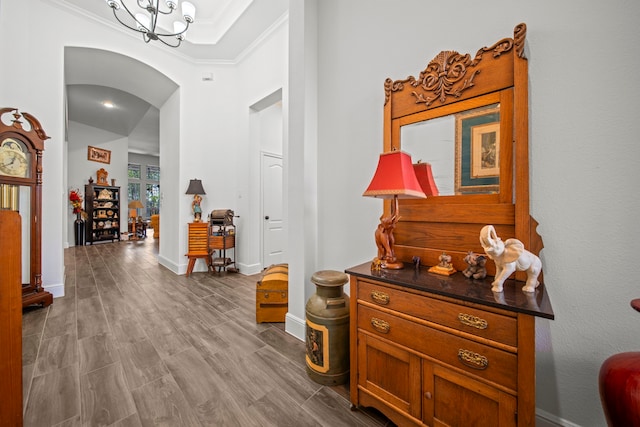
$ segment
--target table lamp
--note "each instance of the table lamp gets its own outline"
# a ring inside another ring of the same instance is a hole
[[[191,179],[188,188],[185,194],[194,195],[192,203],[192,209],[194,216],[194,222],[201,222],[202,209],[200,204],[202,200],[201,196],[206,194],[203,188],[201,180],[197,179]]]
[[[378,255],[373,261],[374,266],[387,269],[402,269],[404,264],[396,259],[394,248],[395,241],[393,231],[400,217],[398,201],[399,198],[427,198],[416,177],[410,154],[398,150],[380,154],[379,162],[373,178],[363,196],[392,199],[390,216],[381,215],[378,227],[375,232],[375,240],[378,247]]]
[[[138,209],[140,209],[144,208],[144,207],[140,200],[134,200],[130,202],[129,201],[128,208],[130,209],[129,216],[130,218],[134,218],[134,219],[138,217]]]

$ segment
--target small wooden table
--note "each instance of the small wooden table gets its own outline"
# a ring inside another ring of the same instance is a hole
[[[188,253],[184,255],[188,257],[188,265],[186,273],[186,278],[192,273],[195,263],[198,258],[204,259],[208,266],[212,264],[212,261],[208,246],[208,222],[195,222],[189,223],[188,240]]]

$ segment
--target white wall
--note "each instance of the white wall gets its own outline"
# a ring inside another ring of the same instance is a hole
[[[598,373],[601,363],[611,354],[627,350],[638,350],[640,315],[629,307],[629,301],[640,296],[634,261],[640,247],[640,227],[636,219],[640,204],[636,186],[640,180],[640,147],[635,126],[640,112],[640,85],[634,84],[634,74],[640,65],[638,21],[640,17],[640,2],[627,1],[517,1],[507,0],[442,2],[438,4],[421,0],[386,1],[380,0],[318,0],[319,18],[319,132],[318,136],[319,206],[319,267],[340,269],[367,261],[376,254],[373,235],[382,207],[378,200],[360,197],[374,171],[382,144],[383,83],[386,77],[401,79],[417,75],[441,49],[473,54],[480,48],[512,35],[515,24],[526,22],[530,80],[531,214],[540,222],[539,230],[545,245],[542,255],[546,283],[557,320],[537,320],[537,406],[540,413],[566,425],[605,426],[598,391]]]
[[[234,176],[236,193],[228,205],[219,204],[216,208],[231,208],[241,217],[236,218],[238,246],[236,261],[242,273],[255,273],[261,271],[261,229],[262,223],[260,197],[260,150],[282,153],[282,119],[270,120],[262,115],[271,113],[283,117],[282,106],[279,111],[262,105],[281,96],[282,90],[286,83],[286,69],[288,62],[287,46],[288,42],[288,24],[285,16],[274,27],[273,31],[261,41],[259,47],[243,58],[234,71],[236,76],[242,84],[236,88],[237,108],[233,113],[237,118],[236,138],[234,142],[237,155],[236,162],[237,172]],[[267,124],[279,122],[280,129],[269,129]],[[264,108],[257,114],[255,108]]]

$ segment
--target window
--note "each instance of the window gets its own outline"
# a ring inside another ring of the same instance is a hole
[[[135,164],[129,163],[128,166],[128,178],[131,179],[141,179],[141,168],[139,164]]]
[[[147,165],[147,180],[150,181],[159,181],[160,179],[160,170],[159,166]]]
[[[159,184],[146,184],[146,201],[147,199],[146,208],[146,212],[147,218],[154,214],[158,214],[159,211],[160,188]]]
[[[140,183],[128,183],[128,201],[130,202],[134,200],[140,200]]]

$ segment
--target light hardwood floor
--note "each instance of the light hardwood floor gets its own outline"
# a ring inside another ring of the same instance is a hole
[[[229,273],[195,273],[188,278],[176,275],[158,264],[156,258],[158,241],[150,237],[140,242],[126,241],[65,249],[65,298],[56,298],[49,308],[26,309],[23,319],[24,426],[56,426],[381,426],[393,425],[377,412],[351,411],[347,397],[348,385],[332,387],[322,386],[310,380],[305,371],[304,343],[286,333],[281,323],[255,324],[255,282],[261,277]]]

